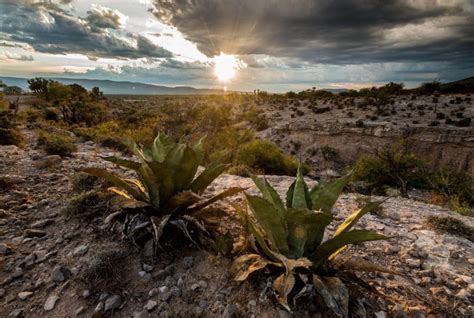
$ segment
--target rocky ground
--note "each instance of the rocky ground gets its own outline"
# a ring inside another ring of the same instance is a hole
[[[100,160],[97,155],[112,152],[91,142],[78,142],[78,151],[70,158],[47,156],[35,149],[31,131],[24,129],[30,144],[22,150],[12,146],[0,146],[0,176],[10,181],[10,189],[0,189],[0,317],[181,317],[185,316],[228,317],[287,317],[291,315],[279,309],[262,293],[266,284],[265,279],[255,279],[243,284],[235,283],[230,272],[230,259],[191,245],[184,245],[161,252],[157,257],[151,257],[148,249],[139,247],[121,238],[113,226],[103,224],[102,218],[92,219],[75,217],[62,212],[74,194],[71,181],[78,170],[87,166],[114,167]],[[426,218],[431,215],[452,216],[473,227],[474,220],[436,206],[401,198],[390,198],[383,205],[383,211],[377,215],[366,215],[358,225],[363,228],[375,229],[393,238],[387,241],[370,243],[350,248],[342,257],[360,257],[390,269],[400,274],[361,274],[360,278],[380,292],[375,297],[374,307],[366,306],[368,316],[426,317],[430,314],[458,317],[474,315],[473,299],[474,285],[474,243],[462,237],[434,232],[426,223]],[[210,192],[216,192],[231,186],[250,186],[249,191],[255,191],[250,179],[223,174],[211,187]],[[335,211],[339,222],[357,207],[356,194],[343,194],[337,204]],[[282,196],[293,179],[288,177],[267,176]],[[314,316],[318,309],[310,307],[293,315],[300,317]],[[219,205],[233,215],[228,201]],[[114,210],[111,206],[104,210],[106,214]],[[243,199],[236,195],[231,200],[238,201]]]

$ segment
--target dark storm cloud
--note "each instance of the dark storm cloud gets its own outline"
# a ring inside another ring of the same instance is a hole
[[[208,55],[215,55],[222,51],[229,54],[264,54],[274,56],[296,58],[317,63],[334,64],[356,64],[380,62],[450,61],[462,63],[474,60],[474,13],[472,1],[413,0],[349,0],[327,1],[303,0],[287,1],[265,0],[243,0],[237,1],[215,0],[154,0],[155,16],[160,20],[176,27],[203,52]]]
[[[109,11],[102,7],[95,6],[85,19],[78,18],[68,13],[56,2],[21,1],[11,1],[7,0],[0,4],[0,39],[28,44],[36,51],[45,53],[60,54],[77,53],[87,55],[92,59],[99,57],[126,59],[133,59],[146,57],[155,58],[172,57],[170,52],[154,44],[144,36],[132,34],[120,35],[109,31],[120,27],[120,14],[115,10]]]

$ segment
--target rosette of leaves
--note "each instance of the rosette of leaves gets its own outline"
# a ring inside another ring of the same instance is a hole
[[[88,168],[83,171],[104,179],[114,186],[108,189],[125,198],[124,209],[110,216],[105,220],[108,222],[124,213],[134,214],[137,218],[128,221],[135,224],[140,223],[139,228],[151,223],[155,242],[157,245],[166,225],[171,222],[183,230],[190,239],[186,226],[189,222],[204,230],[199,212],[214,202],[242,191],[243,189],[235,187],[230,188],[215,196],[204,200],[202,196],[208,186],[226,169],[227,165],[218,163],[209,165],[196,177],[198,168],[204,157],[204,151],[203,138],[193,145],[189,146],[181,142],[176,143],[164,134],[159,133],[150,148],[140,146],[132,141],[126,142],[131,151],[140,161],[131,160],[114,157],[101,157],[124,168],[134,170],[139,180],[123,178],[104,169],[98,168]]]
[[[333,235],[323,242],[326,227],[333,221],[332,208],[350,178],[349,175],[327,183],[320,183],[313,188],[309,189],[299,168],[295,181],[291,185],[287,193],[286,206],[272,186],[263,178],[253,177],[253,181],[263,196],[246,195],[248,209],[238,212],[246,215],[246,225],[249,229],[251,245],[255,253],[243,255],[236,259],[233,264],[233,269],[237,273],[235,279],[239,281],[244,281],[253,273],[267,268],[276,270],[280,274],[273,283],[273,289],[276,293],[277,299],[285,309],[290,310],[288,300],[290,293],[298,293],[294,289],[298,279],[305,283],[311,282],[314,287],[323,293],[323,298],[327,305],[333,308],[336,313],[342,315],[343,310],[337,307],[338,300],[328,292],[328,288],[320,277],[329,276],[334,270],[331,266],[333,260],[347,245],[370,241],[384,239],[384,235],[368,230],[353,229],[353,227],[362,216],[378,207],[382,202],[371,202],[351,215],[339,225]],[[364,269],[364,264],[357,269]]]

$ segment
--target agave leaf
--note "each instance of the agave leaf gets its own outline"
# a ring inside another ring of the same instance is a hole
[[[158,133],[158,134],[154,140],[151,151],[153,159],[154,160],[160,163],[162,163],[165,159],[168,154],[176,145],[176,143],[172,141],[172,139],[166,135],[161,133]]]
[[[211,198],[204,202],[194,207],[193,207],[186,212],[190,213],[195,212],[201,210],[210,205],[218,201],[241,192],[245,190],[245,188],[233,187],[232,187]]]
[[[336,230],[333,236],[334,237],[339,235],[350,230],[358,221],[361,217],[379,207],[383,202],[384,201],[379,201],[381,202],[370,202],[360,209],[345,219],[345,220]]]
[[[148,162],[147,165],[150,170],[146,169],[143,170],[148,171],[148,175],[149,181],[152,180],[154,184],[159,185],[159,198],[161,202],[167,202],[175,192],[174,191],[174,185],[172,172],[174,171],[167,168],[164,164],[156,162]]]
[[[312,263],[308,258],[303,257],[295,259],[285,257],[285,256],[280,254],[276,254],[276,255],[281,263],[285,266],[286,272],[288,273],[292,272],[295,268],[303,268],[308,269],[311,267]]]
[[[148,194],[150,205],[155,209],[159,209],[160,205],[160,183],[157,179],[152,171],[147,164],[143,164],[137,172],[138,175],[142,183],[146,189]]]
[[[297,209],[291,208],[287,210],[288,238],[288,243],[293,256],[297,258],[310,255],[320,243],[324,235],[325,228],[332,220],[332,216],[323,212],[317,212],[306,209]]]
[[[298,168],[297,176],[295,182],[291,204],[292,209],[293,208],[300,209],[304,209],[308,208],[307,203],[306,197],[307,189],[301,170],[300,165]]]
[[[196,203],[201,199],[198,195],[191,191],[184,191],[177,194],[170,198],[168,205],[168,207],[172,212],[178,209],[184,209]]]
[[[310,195],[312,204],[312,208],[316,210],[321,210],[324,212],[331,213],[334,205],[342,191],[344,187],[350,180],[350,174],[343,177],[327,183],[319,183],[310,191]]]
[[[140,170],[141,163],[133,161],[133,160],[122,159],[114,156],[100,156],[100,158],[118,165],[125,168],[131,169],[135,171],[137,171],[139,168]]]
[[[295,285],[295,278],[292,272],[282,274],[278,277],[277,277],[273,283],[273,289],[277,292],[278,296],[277,299],[281,306],[282,305],[284,309],[290,312],[291,312],[291,310],[288,304],[288,296],[291,292],[293,289]]]
[[[259,224],[263,229],[273,248],[286,256],[289,252],[289,247],[287,241],[288,234],[287,225],[285,219],[279,215],[274,206],[269,202],[261,197],[245,194],[249,207]]]
[[[122,188],[136,199],[140,201],[145,201],[146,203],[147,199],[141,192],[134,188],[121,178],[111,173],[104,169],[96,168],[85,168],[83,171],[89,174],[105,179],[110,182],[117,187]]]
[[[206,135],[199,139],[199,141],[195,144],[190,147],[195,151],[195,152],[197,156],[197,165],[199,166],[201,163],[204,157],[204,142],[207,137],[207,135]]]
[[[193,180],[198,168],[199,163],[198,162],[198,156],[194,150],[190,147],[185,146],[183,152],[181,159],[177,168],[174,172],[174,187],[175,191],[182,191],[188,187]]]
[[[337,253],[341,251],[341,248],[345,246],[350,244],[354,244],[367,241],[386,239],[386,236],[373,231],[367,230],[354,230],[345,232],[328,240],[319,246],[316,250],[312,257],[314,267],[317,267],[327,260],[329,257],[333,258]]]
[[[217,251],[224,255],[229,255],[232,253],[233,245],[233,241],[232,236],[229,231],[225,233],[227,234],[217,236],[216,239],[216,245]]]
[[[281,199],[277,192],[275,190],[268,182],[265,178],[260,178],[256,176],[252,176],[252,179],[255,184],[262,194],[264,199],[271,203],[272,203],[276,210],[283,219],[285,215],[285,208]]]
[[[296,178],[290,186],[287,192],[286,197],[286,204],[287,208],[292,208],[293,206],[293,202],[292,204],[293,199],[294,191],[296,183]]]
[[[190,186],[190,190],[200,195],[201,195],[210,184],[230,165],[226,164],[213,164],[208,167],[192,182]]]
[[[156,245],[159,245],[159,240],[160,240],[163,233],[164,229],[168,223],[171,217],[171,214],[168,214],[161,217],[162,218],[153,216],[152,215],[151,219],[154,232],[154,241]]]
[[[247,254],[237,258],[232,265],[232,270],[236,273],[235,280],[238,281],[243,281],[247,279],[249,275],[256,271],[262,270],[263,269],[270,264],[273,263],[269,261],[257,254]]]
[[[134,154],[138,157],[144,162],[148,162],[152,161],[153,158],[145,151],[140,147],[137,145],[135,141],[129,139],[129,140],[124,141],[124,144],[128,146],[128,147],[132,152]]]
[[[146,194],[146,190],[141,182],[137,180],[131,179],[123,179],[127,182],[137,187],[137,189],[143,193],[144,194]]]
[[[266,241],[264,235],[257,225],[255,220],[249,217],[249,228],[258,243],[260,247],[260,249],[258,249],[253,243],[254,250],[259,251],[261,250],[267,257],[269,259],[274,262],[279,262],[281,263],[280,259],[284,256],[283,255],[279,256],[279,253],[271,250]],[[253,240],[251,242],[255,243]]]
[[[127,199],[132,199],[132,197],[125,192],[115,187],[109,187],[107,190],[112,192],[123,197]]]

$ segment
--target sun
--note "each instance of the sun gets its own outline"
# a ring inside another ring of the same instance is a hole
[[[233,55],[228,55],[221,52],[219,56],[214,57],[214,72],[218,80],[224,82],[229,81],[236,76],[236,71],[239,66],[239,62],[237,58]]]

